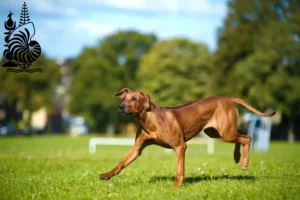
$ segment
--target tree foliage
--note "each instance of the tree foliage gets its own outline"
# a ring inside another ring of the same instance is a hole
[[[280,0],[253,0],[249,1],[235,0],[231,0],[228,5],[229,7],[229,12],[223,28],[219,32],[219,47],[215,55],[214,71],[216,72],[212,82],[212,90],[220,93],[224,95],[233,95],[243,97],[261,109],[265,109],[271,107],[280,111],[292,121],[295,117],[300,115],[300,98],[298,94],[300,81],[300,67],[299,69],[300,59],[299,55],[300,49],[300,31],[299,26],[300,12],[300,2],[293,0],[282,1]]]
[[[74,68],[72,79],[72,83],[70,91],[71,100],[70,105],[71,110],[73,113],[80,114],[86,117],[89,121],[92,126],[96,126],[97,120],[100,120],[103,115],[101,111],[109,109],[117,105],[117,97],[116,99],[111,91],[116,91],[121,87],[122,81],[119,77],[122,77],[122,69],[112,65],[110,61],[101,56],[100,52],[95,48],[85,48],[82,52],[80,56],[70,65],[75,67]]]
[[[138,68],[138,63],[140,59],[149,49],[156,41],[156,37],[151,34],[143,34],[133,31],[120,31],[105,38],[101,43],[98,49],[102,55],[110,61],[113,66],[122,68],[123,70],[122,84],[130,88],[136,86],[136,72]]]
[[[157,42],[155,35],[138,33],[134,31],[120,31],[107,36],[101,40],[97,46],[83,49],[80,55],[71,63],[72,77],[72,84],[69,92],[71,99],[69,106],[73,114],[85,116],[93,127],[97,129],[106,127],[108,123],[116,125],[120,119],[118,119],[117,107],[119,100],[112,94],[124,87],[145,90],[151,97],[153,102],[163,106],[175,106],[207,96],[214,95],[221,95],[242,97],[261,110],[272,108],[282,113],[283,121],[288,121],[291,128],[300,121],[300,98],[298,94],[300,90],[300,2],[296,0],[229,0],[228,5],[228,12],[223,27],[218,30],[218,48],[214,54],[210,53],[206,45],[196,43],[186,39],[177,38]],[[46,104],[51,109],[52,100],[51,96],[58,74],[58,69],[54,61],[47,60],[43,55],[32,65],[43,68],[43,74],[20,74],[6,73],[5,70],[0,70],[0,93],[5,94],[12,100],[21,99],[25,109],[32,111]]]
[[[130,87],[136,85],[136,77],[135,75],[139,59],[151,46],[155,41],[155,37],[152,35],[145,35],[131,31],[125,32],[118,32],[103,39],[98,46],[90,48],[85,48],[80,55],[71,65],[72,66],[73,78],[70,92],[71,100],[70,107],[72,112],[76,114],[80,114],[86,117],[94,128],[97,129],[105,127],[109,121],[115,125],[117,122],[117,107],[119,100],[114,96],[114,92],[118,91],[123,87]]]
[[[186,39],[178,39],[180,38],[157,42],[146,55],[144,55],[141,60],[138,71],[138,75],[140,84],[140,88],[148,92],[150,95],[153,101],[162,105],[174,106],[193,101],[208,94],[206,87],[210,78],[212,58],[206,45],[202,44],[198,44]]]
[[[59,74],[59,70],[58,66],[55,61],[48,59],[42,54],[33,64],[32,62],[31,68],[42,68],[44,72],[40,73],[17,73],[7,72],[3,69],[0,70],[0,95],[6,95],[10,103],[16,100],[22,101],[22,111],[29,110],[29,118],[27,122],[27,126],[30,127],[31,125],[31,116],[32,112],[33,112],[41,107],[46,107],[49,113],[53,112],[54,105],[53,107],[52,95],[54,91],[55,87],[58,82]]]

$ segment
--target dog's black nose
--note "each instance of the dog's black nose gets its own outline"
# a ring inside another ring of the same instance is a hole
[[[120,110],[124,110],[125,108],[125,104],[120,104],[119,107]]]

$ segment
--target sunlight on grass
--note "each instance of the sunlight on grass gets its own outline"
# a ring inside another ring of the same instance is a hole
[[[217,141],[214,155],[206,154],[206,145],[189,145],[186,156],[186,180],[183,186],[177,189],[172,187],[176,175],[175,153],[165,153],[163,148],[152,146],[145,149],[141,157],[134,162],[117,176],[108,181],[98,181],[98,174],[112,169],[124,156],[130,148],[129,146],[98,146],[95,154],[88,154],[88,143],[89,137],[82,137],[72,138],[65,136],[44,136],[40,137],[34,137],[0,138],[0,193],[1,199],[136,199],[300,199],[300,187],[299,183],[300,173],[300,144],[289,145],[285,143],[272,143],[270,151],[263,153],[251,152],[249,170],[241,171],[239,164],[234,164],[233,155],[234,144]]]

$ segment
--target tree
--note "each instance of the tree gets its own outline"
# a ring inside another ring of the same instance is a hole
[[[103,130],[103,127],[108,127],[109,132],[114,132],[119,120],[117,110],[119,99],[114,96],[114,93],[125,87],[132,87],[136,85],[136,77],[135,75],[139,59],[151,46],[155,41],[155,37],[152,35],[142,34],[131,31],[122,31],[111,35],[103,39],[98,46],[90,48],[85,48],[80,55],[71,65],[72,66],[73,78],[70,92],[71,98],[70,108],[73,113],[79,114],[85,116],[96,131]]]
[[[43,106],[45,106],[50,114],[53,110],[53,106],[52,95],[59,76],[59,70],[58,66],[55,61],[46,58],[46,57],[42,55],[30,66],[33,68],[38,68],[38,67],[43,69],[43,73],[20,73],[6,72],[3,67],[0,71],[0,95],[7,95],[9,103],[18,100],[22,102],[22,111],[29,111],[28,119],[25,123],[28,128],[29,126],[29,131],[31,134],[31,117],[33,112]]]
[[[212,59],[211,55],[208,50],[207,46],[203,44],[198,44],[186,39],[177,38],[156,43],[147,54],[144,55],[141,60],[138,71],[138,76],[140,80],[140,89],[147,91],[151,97],[151,100],[156,103],[163,106],[174,106],[189,102],[205,96],[209,94],[206,88],[210,78]]]
[[[156,37],[152,34],[143,34],[133,31],[121,31],[107,37],[102,41],[100,47],[99,45],[99,50],[103,56],[109,60],[113,65],[118,67],[123,68],[123,85],[126,85],[127,88],[135,87],[136,83],[136,72],[138,68],[138,63],[141,57],[146,53],[147,53],[150,48],[156,41]]]
[[[299,1],[290,0],[290,1],[271,0],[267,1],[259,0],[251,0],[246,2],[241,0],[233,0],[229,2],[229,13],[225,21],[224,27],[219,32],[219,47],[215,55],[214,71],[217,73],[213,78],[212,90],[224,95],[237,96],[245,98],[260,109],[264,109],[272,107],[282,112],[282,116],[288,121],[287,130],[291,134],[295,128],[294,120],[300,116],[300,99],[298,95],[300,80],[299,78],[300,74],[299,66],[300,60],[298,54],[300,46],[299,23],[299,17],[300,5]]]
[[[72,83],[70,91],[71,98],[70,107],[72,112],[83,115],[89,122],[92,127],[97,129],[97,125],[98,121],[102,121],[103,111],[107,109],[112,109],[113,105],[115,108],[117,104],[117,98],[114,97],[113,92],[118,90],[121,87],[123,70],[121,68],[112,65],[109,60],[105,59],[101,54],[96,48],[85,48],[77,59],[70,65],[74,67],[73,72]]]

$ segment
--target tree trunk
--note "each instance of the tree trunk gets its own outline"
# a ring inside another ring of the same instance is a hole
[[[27,126],[28,124],[28,134],[31,135],[33,134],[32,125],[32,110],[28,110],[29,112]]]
[[[110,120],[108,125],[107,128],[106,134],[110,136],[111,136],[115,135],[116,131],[116,127],[118,119],[118,117],[116,113],[114,112],[110,112]]]
[[[280,127],[278,130],[278,139],[283,140],[281,139],[287,140],[288,143],[293,143],[295,140],[296,139],[295,134],[295,120],[293,116],[294,115],[288,114],[290,115],[284,114],[282,114],[282,117]]]
[[[287,137],[288,143],[293,143],[295,142],[295,138],[294,125],[293,119],[290,119],[290,121],[288,127]]]
[[[28,112],[28,118],[25,124],[25,128],[26,126],[28,129],[28,130],[27,134],[31,135],[33,133],[32,130],[32,106],[30,100],[31,102],[31,92],[29,89],[25,91],[24,104],[24,110],[27,110]]]

